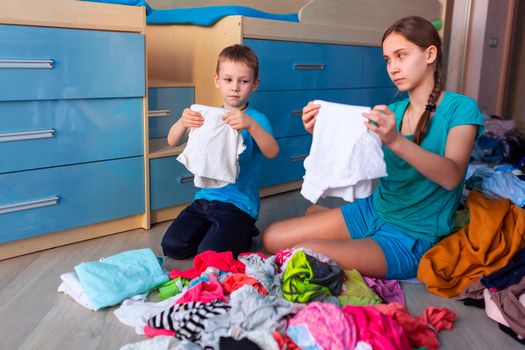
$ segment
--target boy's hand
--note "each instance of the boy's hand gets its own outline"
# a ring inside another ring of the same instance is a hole
[[[201,113],[194,111],[188,108],[186,108],[183,112],[181,117],[180,120],[182,124],[185,128],[197,128],[201,127],[204,123],[204,119],[201,114]]]
[[[379,136],[382,141],[384,145],[388,146],[398,139],[399,134],[396,128],[396,118],[393,112],[385,105],[378,105],[373,108],[369,113],[362,113],[363,116],[369,120],[364,123],[368,129],[374,132]],[[372,122],[371,121],[375,122],[375,126]]]
[[[318,113],[320,108],[320,104],[314,104],[313,102],[309,102],[303,109],[302,116],[302,120],[305,130],[309,132],[309,133],[313,133],[314,125],[316,120],[315,117]]]
[[[223,121],[229,125],[234,129],[238,130],[249,129],[256,123],[251,117],[239,110],[238,110],[228,112],[222,117]]]

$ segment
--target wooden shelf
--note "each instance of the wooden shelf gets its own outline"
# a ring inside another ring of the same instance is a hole
[[[159,138],[155,139],[149,139],[149,157],[150,159],[154,158],[158,158],[172,156],[176,156],[182,153],[186,145],[185,143],[181,145],[173,147],[168,145],[166,138]]]
[[[194,84],[190,82],[180,82],[163,80],[155,79],[149,79],[148,82],[148,87],[151,88],[157,88],[178,87],[194,87]]]

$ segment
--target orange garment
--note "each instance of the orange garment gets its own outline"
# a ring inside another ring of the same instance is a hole
[[[431,292],[444,297],[451,297],[459,295],[471,284],[484,275],[487,275],[507,265],[514,255],[525,246],[525,211],[506,199],[497,200],[487,198],[477,191],[473,191],[469,194],[467,205],[470,211],[470,224],[440,241],[423,255],[419,264],[417,276],[424,283]]]
[[[222,283],[222,285],[226,295],[230,294],[234,291],[246,285],[250,285],[254,287],[260,294],[266,296],[268,293],[265,287],[256,279],[245,274],[229,274],[226,278]]]

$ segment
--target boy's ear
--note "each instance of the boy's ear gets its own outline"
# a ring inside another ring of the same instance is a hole
[[[252,87],[252,90],[250,91],[254,92],[256,91],[259,85],[260,81],[258,78],[257,79],[256,78]]]
[[[214,73],[214,81],[216,88],[219,88],[220,87],[219,82],[219,77],[217,73]]]

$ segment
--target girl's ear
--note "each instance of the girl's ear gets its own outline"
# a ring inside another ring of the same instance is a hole
[[[437,57],[437,50],[436,46],[432,45],[426,49],[426,52],[427,64],[433,64],[435,61]]]

